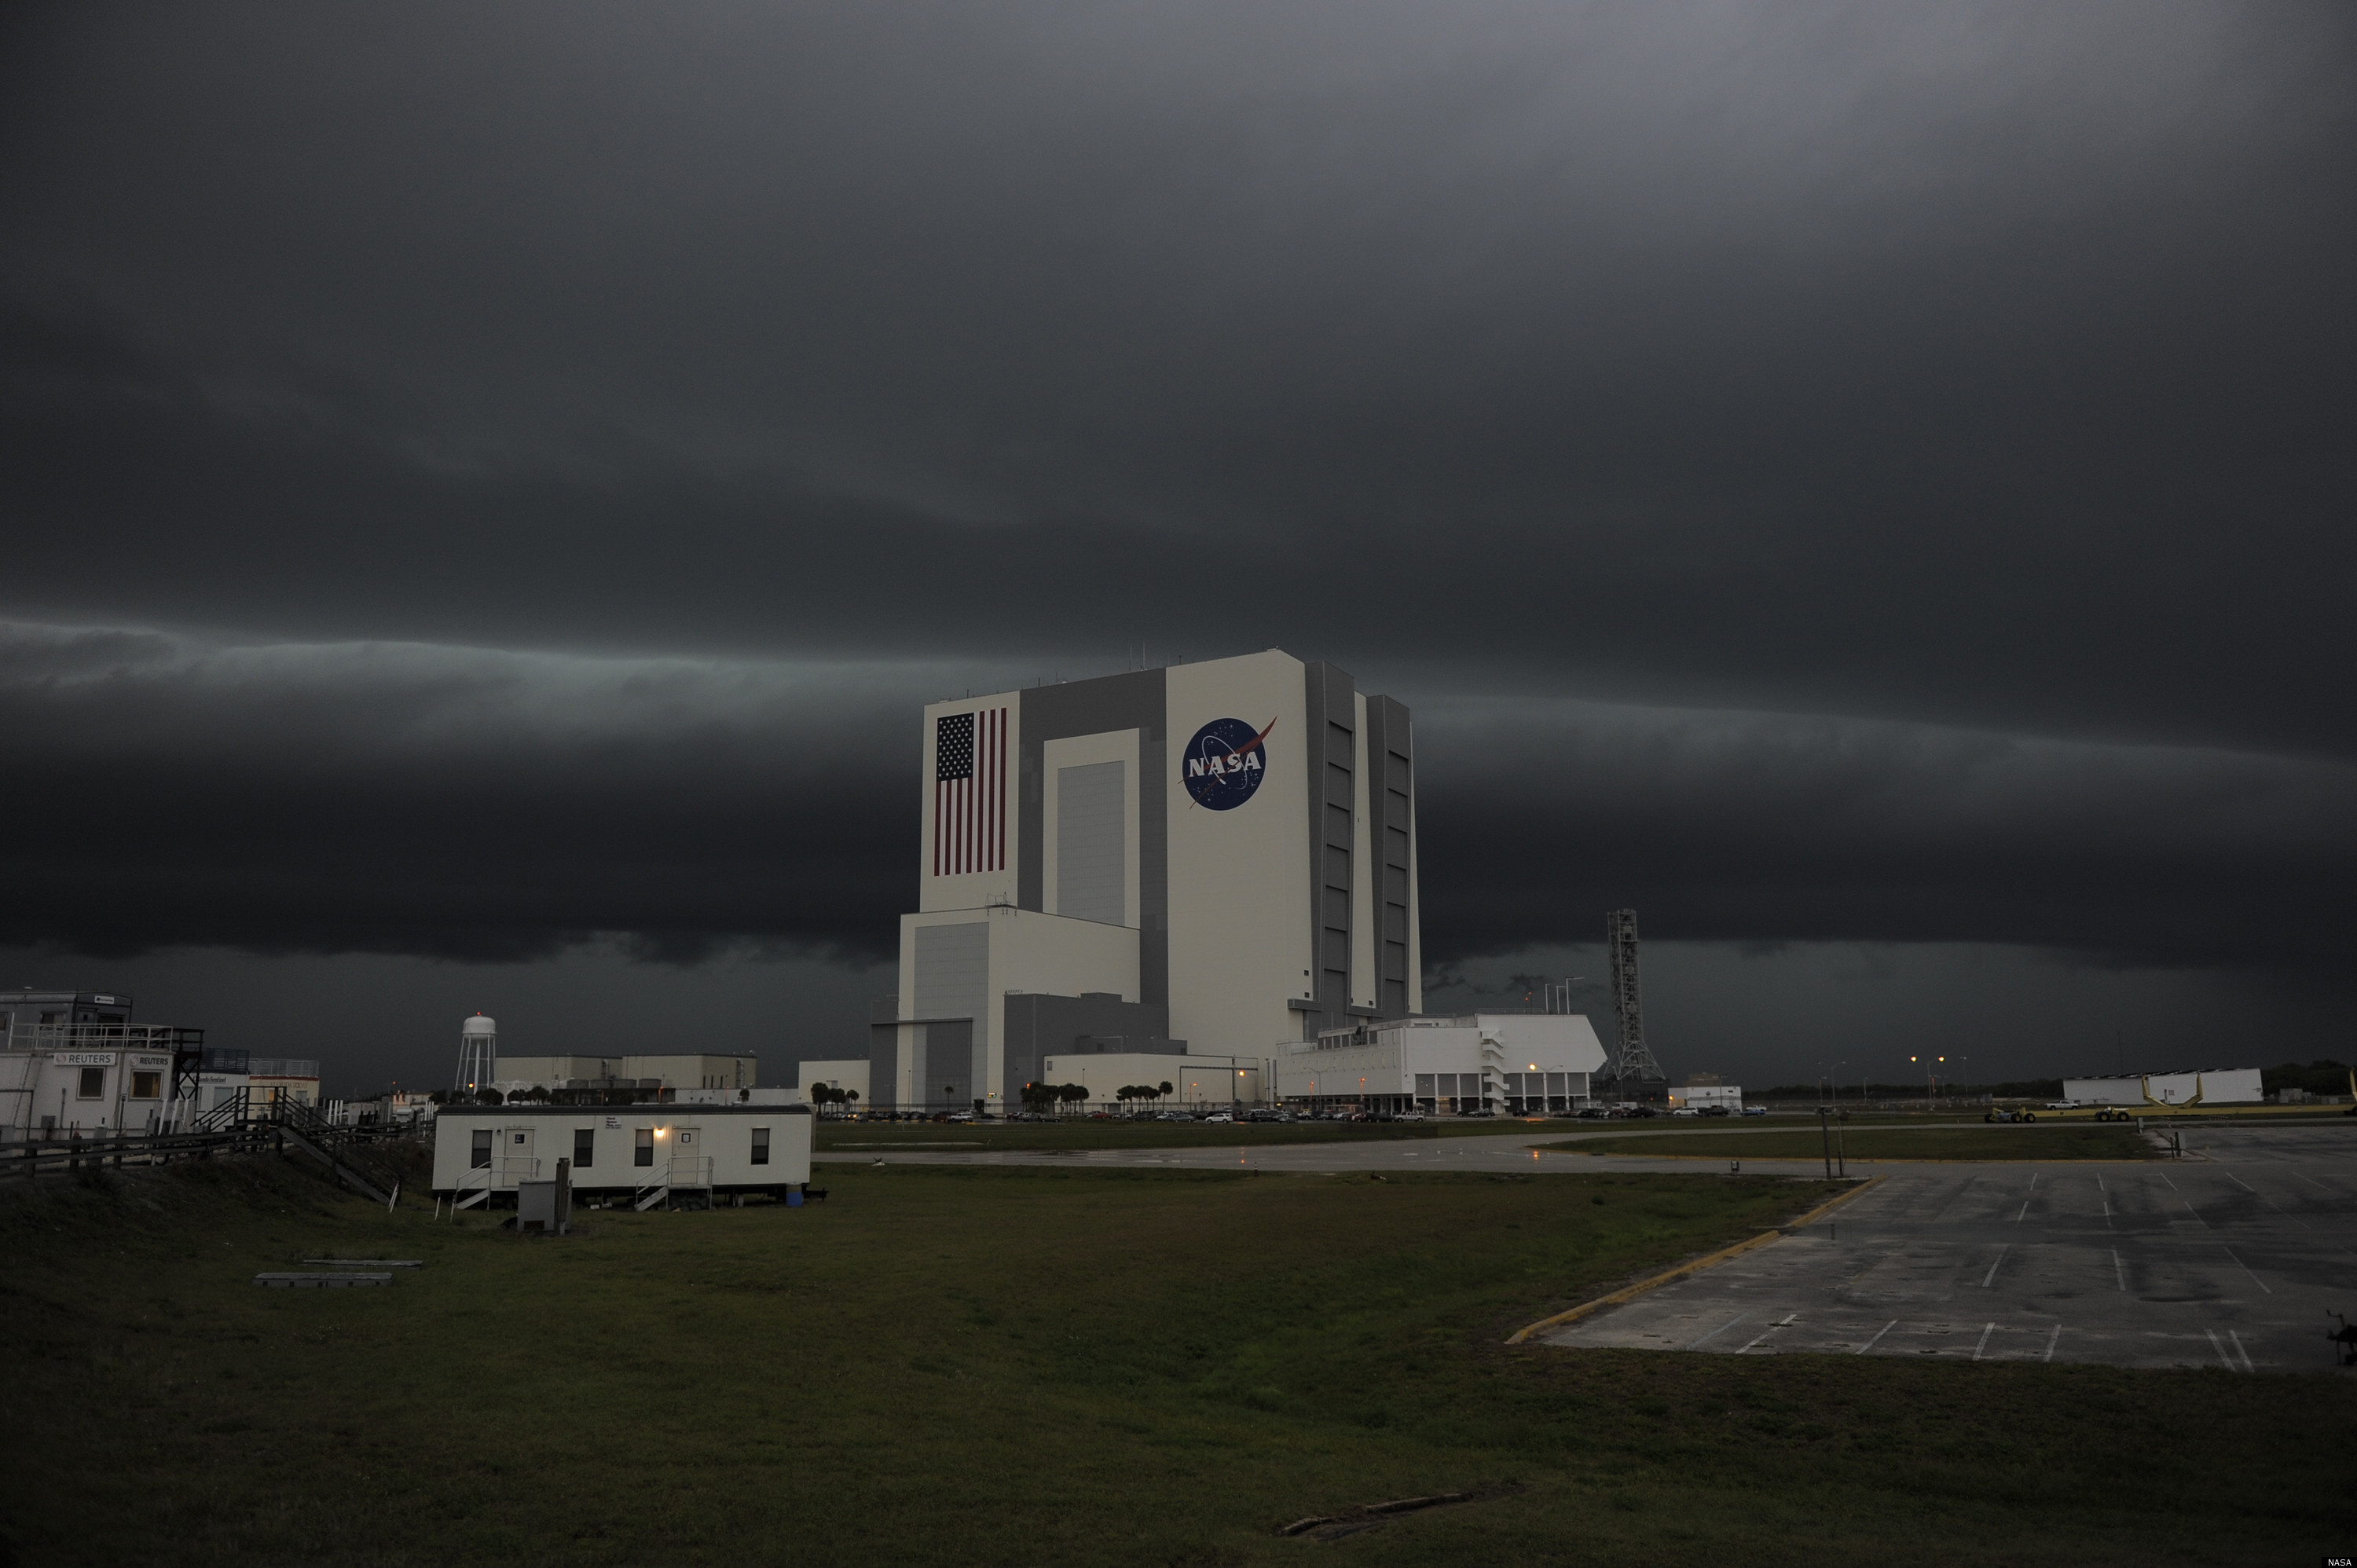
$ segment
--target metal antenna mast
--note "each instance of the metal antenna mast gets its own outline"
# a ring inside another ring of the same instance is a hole
[[[1639,940],[1634,909],[1619,909],[1608,913],[1608,936],[1613,1009],[1619,1049],[1609,1073],[1621,1087],[1621,1094],[1628,1095],[1631,1086],[1647,1081],[1665,1082],[1667,1077],[1644,1040],[1639,974]]]

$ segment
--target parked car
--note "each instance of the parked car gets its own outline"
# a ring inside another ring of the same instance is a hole
[[[1749,1117],[1768,1115],[1768,1112],[1765,1106],[1748,1105],[1741,1108],[1738,1113],[1742,1116]]]
[[[1235,1119],[1229,1112],[1216,1112],[1202,1119],[1208,1123],[1232,1124]]]
[[[1703,1113],[1696,1108],[1688,1106],[1674,1108],[1670,1113],[1673,1117],[1684,1118],[1692,1118],[1698,1117]]]
[[[1706,1117],[1727,1117],[1732,1113],[1727,1106],[1716,1104],[1700,1108],[1700,1114]]]
[[[1428,1119],[1426,1112],[1421,1110],[1415,1110],[1399,1113],[1397,1121],[1423,1122]]]

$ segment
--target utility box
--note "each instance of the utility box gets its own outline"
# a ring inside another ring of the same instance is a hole
[[[527,1180],[517,1183],[518,1209],[517,1227],[519,1232],[535,1231],[560,1235],[569,1233],[570,1204],[569,1160],[556,1160],[556,1175],[554,1180]]]

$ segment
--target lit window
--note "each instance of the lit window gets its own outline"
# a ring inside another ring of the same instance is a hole
[[[101,1099],[103,1094],[105,1071],[103,1068],[84,1068],[80,1070],[78,1098],[87,1100]]]
[[[136,1099],[156,1099],[161,1097],[161,1073],[157,1071],[137,1071],[133,1074],[133,1085],[131,1097]]]
[[[751,1164],[764,1166],[770,1163],[770,1129],[767,1127],[758,1127],[752,1130]]]

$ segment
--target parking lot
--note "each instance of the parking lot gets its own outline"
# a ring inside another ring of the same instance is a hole
[[[2238,1373],[2331,1369],[2328,1311],[2357,1312],[2357,1126],[2310,1124],[2258,1128],[2190,1126],[2185,1160],[2141,1164],[1876,1165],[1886,1180],[1811,1228],[1541,1337],[1564,1347],[1615,1346],[1735,1354],[1809,1352],[1998,1360],[2085,1361],[2147,1367],[2217,1367]]]

